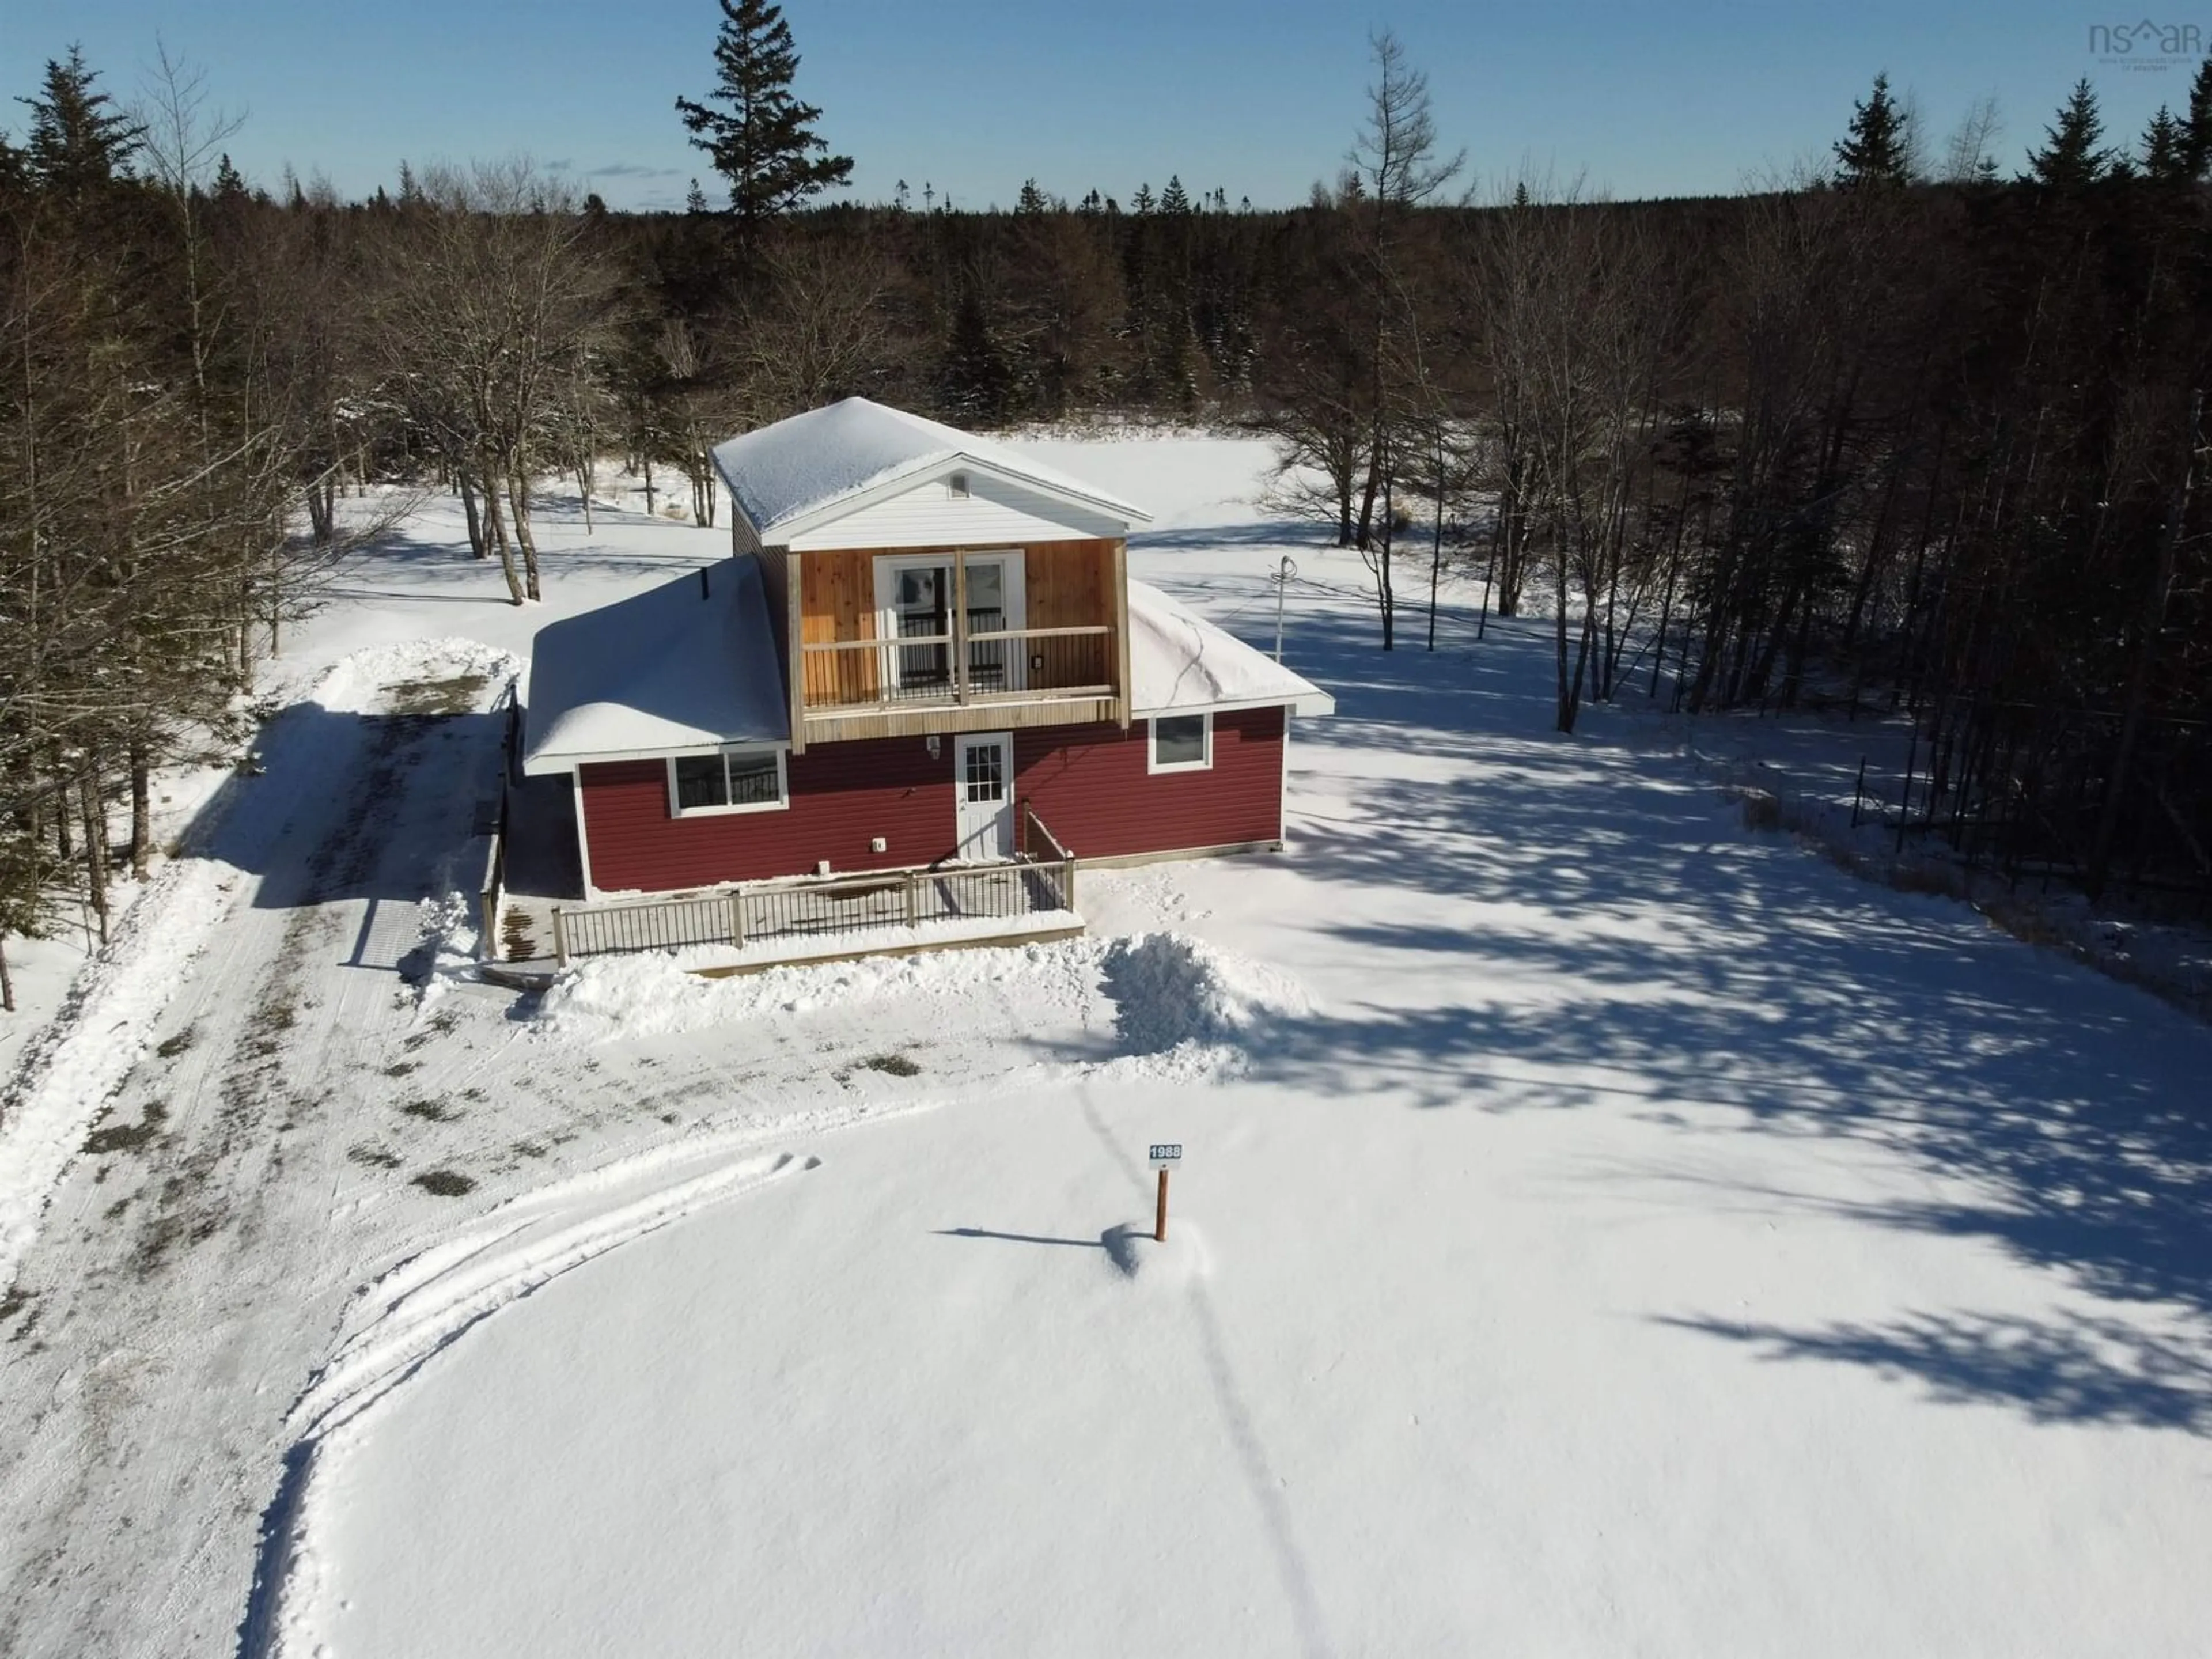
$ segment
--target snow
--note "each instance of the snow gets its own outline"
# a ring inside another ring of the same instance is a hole
[[[1128,583],[1132,712],[1139,716],[1218,708],[1285,704],[1304,715],[1325,715],[1334,711],[1333,697],[1148,584],[1133,580]]]
[[[72,988],[70,1002],[32,1043],[0,1105],[0,1285],[9,1285],[36,1232],[47,1198],[97,1115],[143,1054],[155,1021],[183,975],[188,975],[240,872],[215,860],[191,860],[167,866]]]
[[[683,576],[585,615],[550,623],[534,642],[527,705],[525,770],[536,774],[566,771],[585,760],[675,753],[731,744],[781,744],[789,739],[787,706],[757,563],[747,555],[712,568],[703,578]]]
[[[707,977],[693,970],[723,967],[735,952],[712,947],[594,958],[563,972],[544,995],[536,1014],[538,1031],[556,1041],[599,1042],[726,1027],[769,1011],[797,1015],[832,1006],[849,1008],[896,1002],[910,1010],[934,1005],[944,1020],[980,999],[1015,990],[1071,1008],[1085,1001],[1089,987],[1103,980],[1114,1002],[1114,1036],[1121,1054],[1139,1057],[1176,1055],[1212,1065],[1270,1020],[1310,1008],[1302,987],[1266,968],[1177,933],[1022,943],[989,950],[866,958],[826,966],[777,966],[748,976]],[[1043,912],[1032,918],[1039,932],[1080,923],[1072,912]],[[908,929],[876,931],[892,944],[907,943]],[[933,941],[960,933],[911,930]]]
[[[726,441],[712,452],[716,466],[762,542],[772,544],[840,515],[834,510],[899,478],[919,476],[963,460],[1101,508],[1133,526],[1150,522],[1147,513],[1041,460],[1019,447],[1006,446],[856,396]]]
[[[1338,703],[1292,750],[1287,854],[1084,874],[1082,939],[698,980],[669,958],[592,961],[535,1000],[436,972],[473,925],[456,871],[499,747],[498,670],[539,625],[726,557],[726,538],[611,510],[592,532],[556,502],[541,517],[549,601],[516,610],[433,501],[294,644],[260,777],[235,780],[45,1037],[37,1098],[0,1143],[5,1191],[47,1197],[0,1311],[0,1651],[34,1654],[929,1653],[2192,1654],[2202,1647],[2201,1540],[2212,1525],[2212,1136],[2199,1109],[2212,1033],[2136,990],[2004,934],[1966,906],[1862,880],[1784,834],[1755,831],[1669,723],[1624,706],[1552,733],[1545,626],[1495,620],[1477,642],[1468,595],[1449,589],[1437,652],[1376,653],[1354,556],[1316,548],[1254,509],[1262,445],[1155,435],[1023,447],[1164,506],[1132,562],[1175,599],[1249,640],[1273,633],[1275,562],[1295,551],[1286,662]],[[1148,1141],[1182,1141],[1167,1244],[1152,1245]],[[1832,797],[1839,769],[1810,729],[1760,749]],[[474,681],[465,713],[425,718],[408,687]]]

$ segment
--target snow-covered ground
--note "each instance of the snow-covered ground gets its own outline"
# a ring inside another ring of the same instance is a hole
[[[499,732],[491,713],[423,715],[423,683],[481,712],[535,625],[721,555],[726,538],[638,516],[548,514],[549,604],[515,612],[434,503],[305,635],[288,670],[302,692],[189,857],[167,866],[52,1036],[0,1146],[0,1191],[52,1191],[0,1324],[0,1652],[33,1654],[1133,1653],[2185,1654],[2203,1649],[2202,1540],[2212,1533],[2212,1137],[2203,1111],[2212,1034],[2142,994],[2008,938],[1966,907],[1865,882],[1744,817],[1656,719],[1595,709],[1572,740],[1551,734],[1543,630],[1447,615],[1438,652],[1376,653],[1355,565],[1256,514],[1256,445],[1143,437],[1034,444],[1041,457],[1158,510],[1133,569],[1255,642],[1272,638],[1273,561],[1296,551],[1289,662],[1339,696],[1339,714],[1295,732],[1289,854],[1084,876],[1085,939],[704,981],[655,962],[592,963],[539,1001],[420,975],[453,919],[445,896]],[[1168,1244],[1152,1245],[1146,1145],[1183,1142]]]

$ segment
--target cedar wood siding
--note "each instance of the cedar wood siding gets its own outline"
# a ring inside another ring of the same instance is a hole
[[[590,764],[581,767],[582,814],[593,884],[599,891],[663,891],[810,872],[824,858],[839,872],[927,865],[949,855],[954,843],[953,752],[950,739],[933,758],[921,737],[818,744],[787,759],[791,802],[787,810],[674,818],[669,814],[665,762],[656,760]],[[1112,725],[1018,730],[1013,734],[1018,797],[1030,799],[1049,830],[1080,858],[1103,858],[1273,841],[1279,835],[1285,711],[1279,707],[1216,714],[1212,767],[1206,772],[1148,774],[1149,723],[1139,720],[1125,733]],[[873,836],[887,839],[884,854],[868,850]]]
[[[1085,538],[1016,548],[1005,545],[969,549],[977,552],[1022,551],[1025,627],[1038,629],[1127,623],[1111,599],[1117,541]],[[870,640],[878,637],[875,568],[878,559],[936,554],[950,558],[950,547],[884,547],[820,550],[787,556],[799,565],[800,635],[805,645]],[[878,656],[872,652],[842,653],[842,664],[817,653],[805,659],[804,696],[811,703],[828,708],[841,689],[848,697],[872,698],[877,692]],[[782,589],[778,590],[775,615],[781,615]]]

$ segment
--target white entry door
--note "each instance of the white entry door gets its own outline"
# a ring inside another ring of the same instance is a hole
[[[954,857],[964,860],[991,860],[1011,858],[1013,848],[1013,769],[1010,732],[957,734],[953,747],[957,841]]]

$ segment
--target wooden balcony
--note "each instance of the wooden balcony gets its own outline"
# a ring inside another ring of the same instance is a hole
[[[793,618],[793,725],[799,743],[1053,725],[1127,722],[1126,651],[1118,582],[1119,545],[1088,544],[1028,551],[1024,571],[994,571],[987,599],[966,553],[948,550],[936,604],[899,611],[883,599],[871,564],[879,556],[915,565],[918,556],[904,552],[808,555],[803,615]],[[1007,627],[1008,610],[1036,626]],[[1011,556],[1002,551],[987,556],[1003,566]]]

